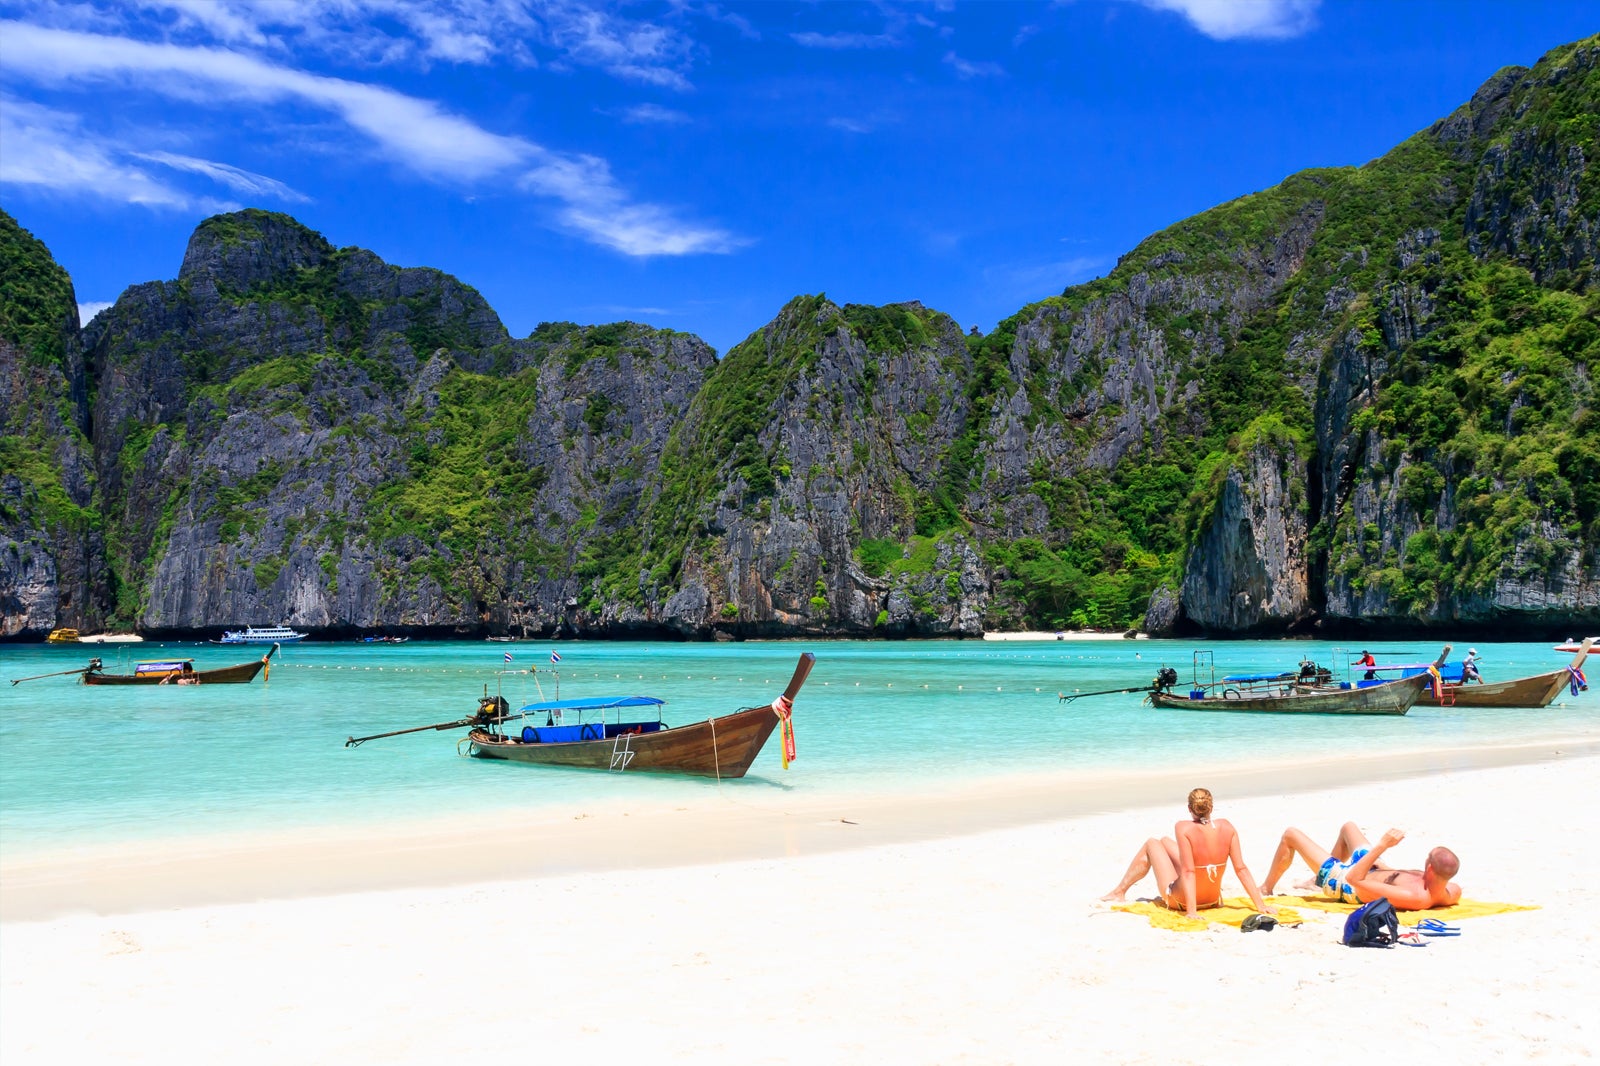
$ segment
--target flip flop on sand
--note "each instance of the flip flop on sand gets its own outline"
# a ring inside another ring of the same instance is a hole
[[[1402,934],[1397,938],[1397,942],[1401,945],[1405,946],[1426,947],[1428,943],[1416,932],[1407,932]]]
[[[1460,936],[1460,927],[1451,926],[1435,918],[1426,918],[1417,923],[1416,929],[1422,936],[1433,937]]]

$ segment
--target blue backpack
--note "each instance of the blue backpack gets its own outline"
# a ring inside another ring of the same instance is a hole
[[[1399,940],[1399,923],[1394,907],[1386,898],[1380,898],[1358,908],[1348,916],[1344,929],[1342,942],[1348,947],[1393,947]]]

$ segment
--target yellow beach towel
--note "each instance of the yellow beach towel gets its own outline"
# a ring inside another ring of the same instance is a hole
[[[1192,920],[1180,911],[1170,910],[1159,903],[1146,901],[1115,903],[1112,909],[1148,916],[1150,926],[1180,931],[1202,931],[1212,922],[1239,927],[1249,915],[1256,913],[1247,897],[1236,897],[1223,900],[1221,906],[1200,910],[1201,918]],[[1303,919],[1292,907],[1286,907],[1273,900],[1278,912],[1275,916],[1281,924],[1294,923]]]
[[[1462,919],[1520,911],[1537,910],[1538,906],[1462,899],[1456,905],[1422,911],[1396,911],[1401,926],[1414,926],[1424,919],[1432,918],[1447,923]],[[1275,906],[1284,903],[1344,914],[1354,911],[1359,904],[1344,903],[1323,897],[1275,896],[1269,899]]]

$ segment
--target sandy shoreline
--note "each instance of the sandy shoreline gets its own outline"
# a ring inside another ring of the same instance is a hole
[[[663,806],[656,802],[600,802],[475,822],[453,817],[388,825],[297,830],[240,837],[146,841],[0,859],[0,921],[36,920],[78,913],[106,914],[173,907],[238,903],[375,890],[436,887],[487,881],[827,854],[835,851],[938,839],[1159,804],[1201,778],[1216,792],[1236,797],[1284,794],[1343,783],[1377,783],[1459,769],[1518,765],[1600,754],[1600,741],[1591,736],[1517,745],[1475,746],[1282,762],[1203,765],[1141,772],[1115,771],[1001,779],[934,792],[754,798],[731,791]]]
[[[1579,826],[1600,782],[1600,758],[1593,743],[1505,748],[1153,775],[1110,797],[1075,793],[1057,781],[1029,793],[999,785],[985,793],[813,810],[604,810],[554,826],[522,826],[500,840],[508,854],[576,847],[578,855],[534,854],[465,871],[463,884],[441,884],[437,866],[490,850],[493,833],[452,842],[442,834],[351,853],[351,840],[283,841],[256,854],[165,856],[150,870],[83,856],[77,875],[124,900],[106,913],[17,920],[28,901],[27,872],[7,865],[0,880],[10,901],[0,932],[0,1061],[13,1062],[508,1063],[566,1053],[606,1062],[629,1054],[669,1062],[1280,1062],[1315,1049],[1360,1045],[1386,1054],[1570,1062],[1592,1057],[1600,1032],[1590,1001],[1600,976],[1597,862]],[[1396,861],[1415,866],[1434,842],[1457,849],[1469,898],[1539,905],[1539,910],[1466,920],[1462,936],[1384,952],[1354,951],[1336,943],[1340,917],[1307,910],[1303,927],[1248,935],[1220,925],[1199,933],[1171,933],[1097,903],[1145,836],[1170,830],[1188,788],[1205,783],[1242,834],[1247,862],[1263,877],[1277,833],[1291,822],[1327,839],[1350,817],[1375,836],[1392,823],[1408,831]],[[220,896],[270,886],[277,899],[200,904],[181,883],[252,867]],[[294,866],[349,866],[386,890],[345,891]],[[432,886],[407,881],[432,864]]]

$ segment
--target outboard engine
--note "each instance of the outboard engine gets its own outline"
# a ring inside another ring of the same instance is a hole
[[[484,722],[489,722],[501,720],[510,712],[508,702],[502,697],[497,695],[492,697],[488,696],[480,698],[476,712],[475,717]]]
[[[1167,667],[1161,667],[1152,683],[1153,687],[1163,691],[1175,685],[1178,681],[1178,673],[1175,668]]]
[[[1330,681],[1332,677],[1331,671],[1321,667],[1312,660],[1306,659],[1301,661],[1297,681],[1311,683],[1324,683]]]

